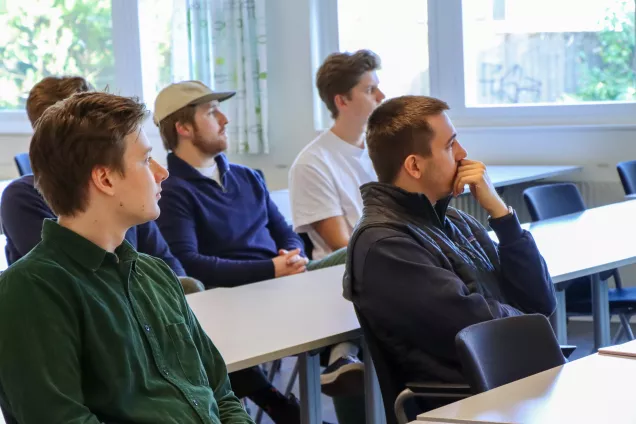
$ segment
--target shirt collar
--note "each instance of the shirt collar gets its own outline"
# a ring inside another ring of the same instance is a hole
[[[334,147],[344,155],[354,157],[360,158],[366,150],[366,139],[362,148],[354,145],[342,139],[336,135],[333,131],[329,130],[329,131],[333,137]]]
[[[177,156],[173,153],[169,153],[167,159],[168,169],[171,176],[175,176],[187,180],[208,179],[203,174],[182,159]],[[228,160],[224,153],[220,153],[214,158],[218,168],[221,181],[225,182],[224,178],[230,169]]]
[[[128,241],[124,240],[122,244],[115,249],[115,253],[108,252],[82,236],[67,228],[61,226],[53,219],[45,219],[43,223],[42,234],[42,242],[54,245],[83,266],[94,272],[98,270],[105,262],[110,263],[118,263],[121,261],[136,261],[139,255]]]

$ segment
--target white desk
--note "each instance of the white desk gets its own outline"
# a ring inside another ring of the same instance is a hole
[[[604,271],[636,263],[636,227],[633,222],[636,211],[636,201],[625,202],[589,209],[584,212],[524,225],[532,234],[547,264],[551,276],[558,289],[561,282],[584,276],[592,276],[592,296],[595,336],[595,347],[607,346],[610,342],[608,291],[607,283],[599,280],[598,273]],[[560,289],[557,293],[558,299],[557,322],[557,337],[560,343],[566,343],[566,336],[565,292]],[[497,238],[491,233],[493,240]]]
[[[634,405],[633,385],[636,380],[636,360],[600,355],[593,355],[567,364],[462,400],[418,416],[418,420],[426,422],[555,424],[597,424],[606,423],[619,424],[636,422],[636,409]]]
[[[488,173],[493,184],[497,188],[502,188],[508,186],[557,176],[570,173],[581,170],[582,166],[512,166],[494,165],[488,167]],[[272,199],[286,219],[288,223],[292,224],[292,215],[288,189],[271,191],[270,195]],[[468,188],[466,188],[464,193],[468,193]]]
[[[342,280],[344,265],[232,288],[219,288],[186,296],[188,301],[203,328],[222,354],[230,371],[234,371],[293,355],[299,354],[358,337],[360,327],[351,303],[342,297]]]
[[[581,170],[582,166],[521,166],[493,165],[487,167],[489,177],[495,187],[502,187],[549,178],[566,174]]]
[[[303,423],[318,424],[322,423],[320,400],[320,369],[318,356],[306,353],[316,349],[356,338],[360,335],[360,327],[352,305],[342,297],[342,280],[344,265],[228,289],[221,288],[186,296],[188,301],[203,328],[222,354],[230,372],[293,355],[299,355],[300,367],[300,395]],[[375,399],[368,404],[377,408],[381,403],[377,386],[369,382],[367,394]],[[375,419],[372,413],[368,420]],[[373,374],[372,367],[368,374]]]

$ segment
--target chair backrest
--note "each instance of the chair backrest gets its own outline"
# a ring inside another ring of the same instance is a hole
[[[14,157],[15,162],[20,176],[23,176],[28,174],[32,174],[32,170],[28,153],[20,153]]]
[[[314,246],[308,234],[309,233],[298,233],[304,244],[304,250],[306,255],[309,260],[313,260],[313,252]]]
[[[531,217],[532,221],[537,221],[583,211],[586,209],[584,201],[576,185],[569,183],[555,183],[532,187],[524,190],[523,197]]]
[[[585,211],[586,207],[581,194],[576,185],[569,183],[556,183],[532,187],[527,189],[523,192],[523,197],[531,217],[532,221],[537,221]],[[571,285],[567,290],[570,299],[586,297],[590,298],[590,287],[584,287],[580,284]],[[600,278],[604,280],[617,275],[616,270],[609,270],[600,273]],[[617,287],[621,286],[619,282],[615,281]]]
[[[475,393],[486,391],[566,363],[567,361],[563,355],[550,323],[545,316],[538,314],[532,314],[492,320],[472,325],[460,331],[455,339],[458,356],[466,379]]]
[[[621,162],[617,164],[617,169],[624,191],[627,195],[636,193],[636,160],[634,161],[629,161]]]
[[[387,352],[381,346],[379,341],[371,329],[369,324],[356,306],[354,308],[357,316],[376,371],[383,401],[387,424],[397,424],[397,419],[395,414],[394,405],[396,399],[399,394],[405,387],[404,385],[399,383],[397,379],[397,373],[389,361]]]
[[[260,169],[254,168],[254,171],[261,177],[264,182],[266,182],[265,176],[264,172]]]

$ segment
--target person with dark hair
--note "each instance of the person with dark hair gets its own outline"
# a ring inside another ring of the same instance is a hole
[[[421,96],[403,96],[385,102],[370,115],[366,136],[370,156],[379,180],[362,186],[363,214],[349,242],[344,282],[344,297],[352,302],[364,317],[395,365],[402,381],[432,381],[459,383],[464,382],[453,339],[460,330],[475,323],[526,313],[552,314],[556,306],[554,288],[545,263],[530,233],[522,229],[513,209],[505,204],[495,190],[483,163],[469,159],[446,112],[449,105],[438,99]],[[500,243],[493,242],[485,228],[471,216],[448,205],[451,199],[463,192],[466,185],[479,205],[490,215],[489,222]]]
[[[321,98],[335,120],[333,126],[307,145],[298,155],[291,167],[289,175],[289,185],[294,231],[307,234],[313,245],[313,257],[319,259],[332,252],[347,246],[350,235],[361,214],[362,204],[359,192],[360,185],[377,179],[365,145],[364,132],[368,117],[385,97],[379,87],[379,82],[376,72],[380,67],[380,58],[369,50],[361,50],[354,53],[335,53],[328,56],[317,72],[316,85]]]
[[[128,422],[142,423],[185,422],[253,424],[232,390],[223,358],[203,330],[186,302],[182,286],[170,268],[162,261],[137,251],[124,238],[129,228],[157,218],[162,183],[169,173],[151,157],[152,147],[142,129],[142,123],[147,117],[146,107],[135,99],[97,92],[85,92],[76,94],[47,108],[37,122],[29,151],[36,186],[58,219],[45,219],[41,243],[0,275],[0,404],[9,421],[23,424]]]
[[[25,255],[41,241],[41,232],[44,219],[54,219],[55,215],[35,187],[33,175],[25,175],[11,182],[4,191],[0,203],[0,214],[3,231],[6,237],[5,252],[9,266]],[[26,109],[31,125],[35,127],[38,120],[47,109],[58,102],[78,93],[91,91],[91,85],[81,76],[50,76],[43,79],[32,88],[27,98]],[[126,233],[125,239],[139,251],[162,259],[180,278],[185,276],[185,272],[181,264],[171,253],[155,222],[149,221],[130,228]],[[187,285],[188,292],[200,291],[202,286],[193,279],[189,279]]]

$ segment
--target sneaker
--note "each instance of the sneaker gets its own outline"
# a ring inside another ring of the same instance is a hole
[[[364,364],[355,357],[347,355],[338,359],[326,368],[321,375],[321,392],[330,397],[339,396],[347,396],[364,394]]]

